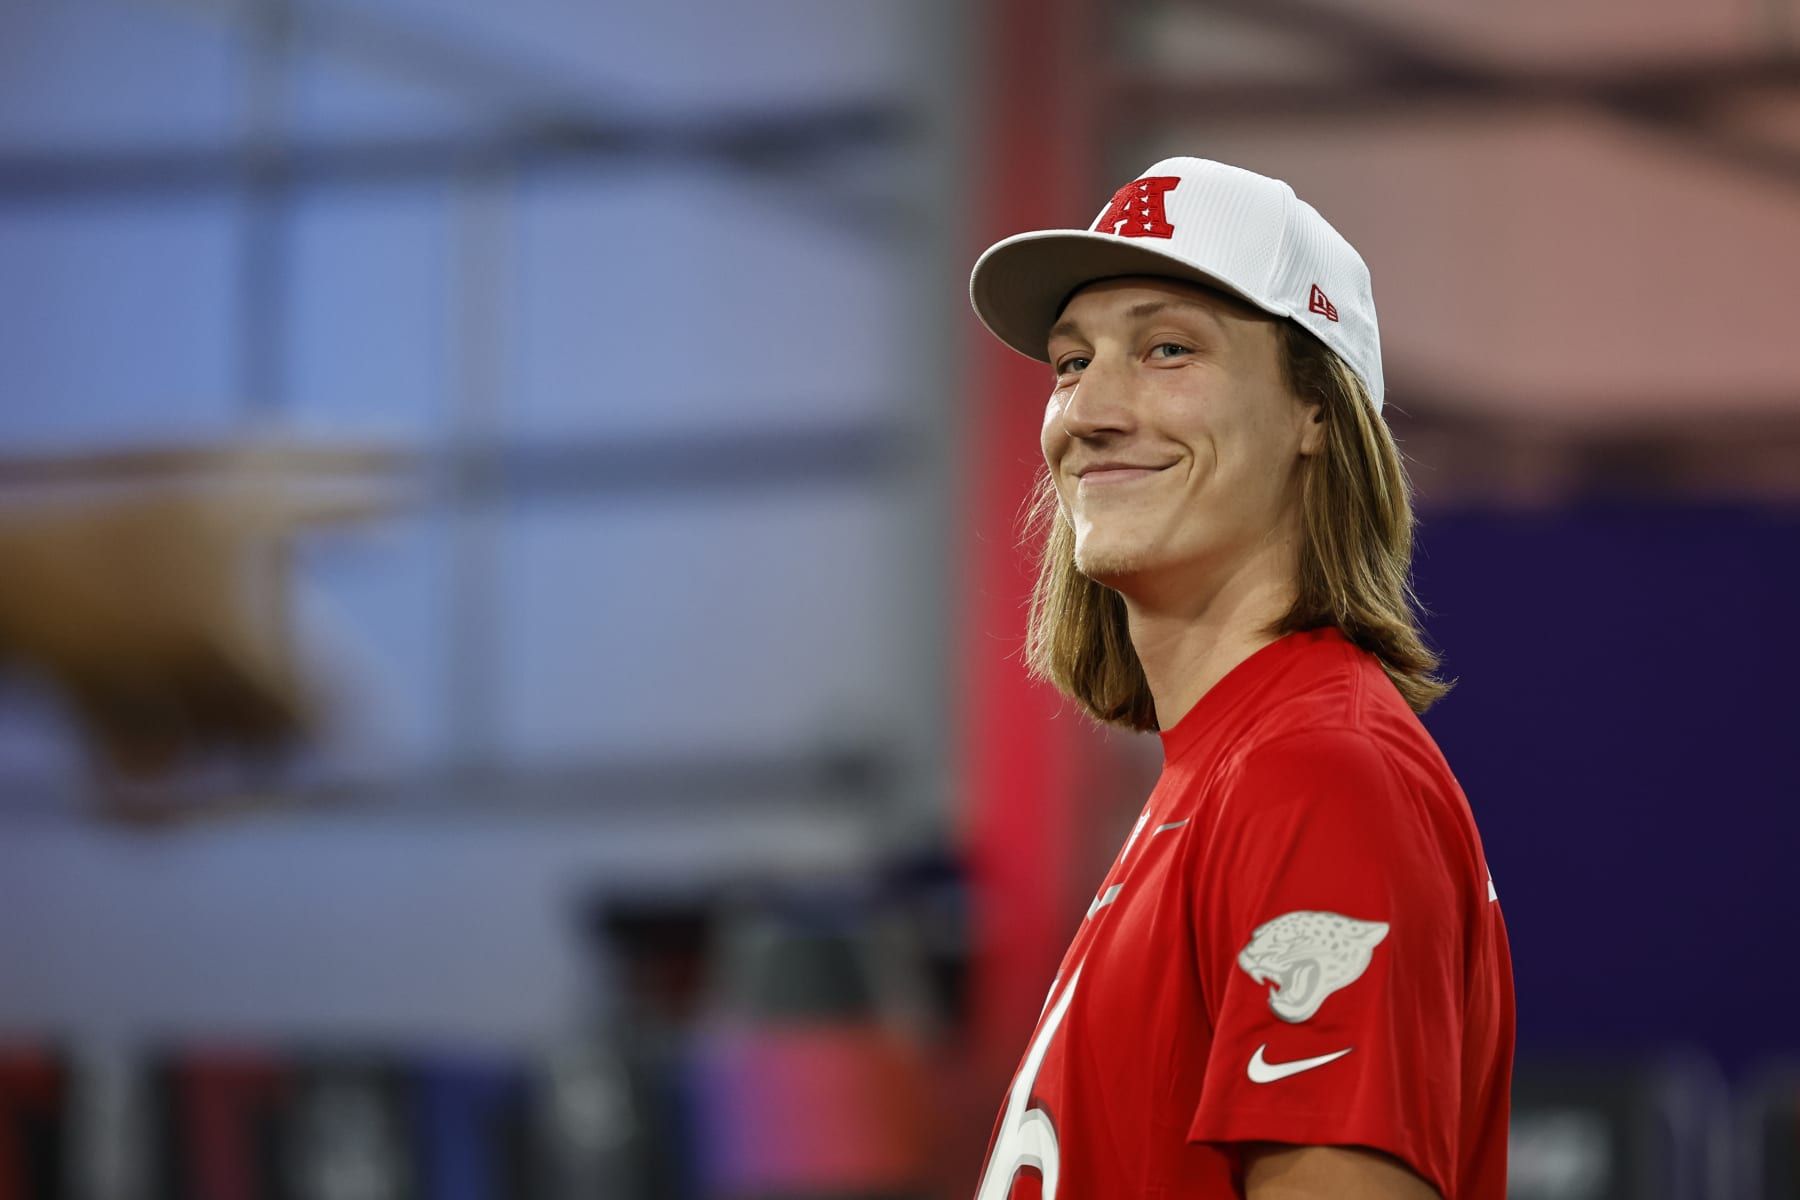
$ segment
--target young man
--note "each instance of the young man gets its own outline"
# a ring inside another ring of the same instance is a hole
[[[1420,1197],[1503,1200],[1514,1005],[1506,932],[1466,797],[1417,716],[1446,690],[1410,608],[1411,512],[1403,469],[1381,415],[1383,379],[1368,271],[1354,248],[1284,183],[1219,163],[1178,157],[1121,188],[1089,229],[1023,233],[992,246],[976,264],[970,287],[978,316],[1008,346],[1051,365],[1054,380],[1041,435],[1047,470],[1037,502],[1044,545],[1028,640],[1029,663],[1099,720],[1160,733],[1164,771],[1069,948],[997,1121],[977,1200],[1039,1194],[1047,1200]]]

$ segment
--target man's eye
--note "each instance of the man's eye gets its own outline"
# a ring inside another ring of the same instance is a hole
[[[1082,356],[1071,356],[1060,361],[1057,365],[1056,369],[1059,376],[1076,372],[1085,369],[1090,360]]]
[[[1165,342],[1154,346],[1152,352],[1153,356],[1168,357],[1191,353],[1189,348],[1181,344],[1170,342]],[[1170,351],[1170,354],[1162,354],[1163,351]]]

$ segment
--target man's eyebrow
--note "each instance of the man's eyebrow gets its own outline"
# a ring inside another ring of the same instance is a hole
[[[1204,303],[1183,299],[1166,299],[1142,302],[1126,310],[1125,317],[1130,320],[1143,320],[1167,309],[1182,309],[1203,315],[1215,324],[1221,324],[1218,313]],[[1050,329],[1046,341],[1053,341],[1060,337],[1081,338],[1080,324],[1072,318],[1064,318]]]
[[[1140,303],[1127,310],[1126,314],[1127,319],[1137,320],[1147,318],[1167,309],[1179,309],[1201,314],[1216,324],[1220,323],[1218,313],[1210,306],[1199,302],[1182,299],[1170,299]]]

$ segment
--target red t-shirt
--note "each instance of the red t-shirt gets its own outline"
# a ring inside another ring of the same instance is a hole
[[[1162,736],[1166,761],[1160,778],[1070,946],[998,1119],[977,1200],[1039,1195],[1071,1200],[1158,1197],[1204,1200],[1242,1195],[1241,1142],[1368,1146],[1399,1158],[1450,1200],[1503,1200],[1515,1013],[1507,938],[1478,834],[1465,797],[1436,745],[1373,658],[1328,628],[1285,636],[1243,661]]]

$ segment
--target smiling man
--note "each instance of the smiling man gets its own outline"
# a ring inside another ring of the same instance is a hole
[[[1369,273],[1354,248],[1284,183],[1216,162],[1178,157],[1121,188],[1089,229],[1028,232],[997,243],[977,262],[970,289],[978,316],[1008,346],[1051,365],[1041,444],[1047,468],[1036,503],[1043,546],[1028,635],[1029,663],[1098,720],[1160,735],[1164,770],[1069,948],[997,1120],[977,1200],[1041,1194],[1047,1200],[1424,1197],[1503,1200],[1514,1016],[1507,938],[1479,836],[1462,790],[1417,716],[1445,692],[1409,601],[1412,519],[1406,477],[1381,414],[1384,387]]]

